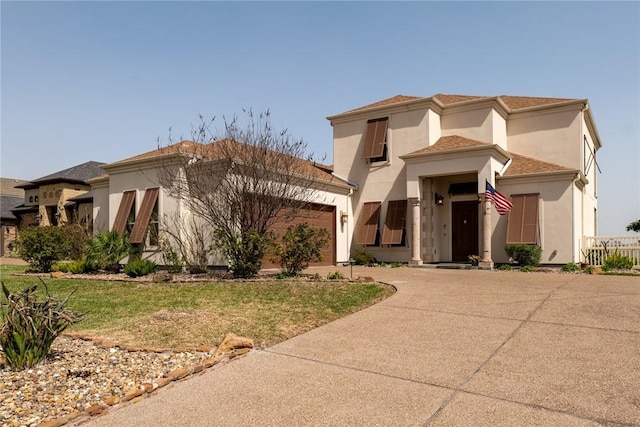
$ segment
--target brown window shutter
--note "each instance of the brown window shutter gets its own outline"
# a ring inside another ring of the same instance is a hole
[[[379,157],[383,154],[386,135],[388,127],[388,118],[382,118],[380,119],[370,120],[367,122],[367,126],[365,134],[365,144],[362,158],[367,159]]]
[[[381,202],[368,202],[363,204],[362,210],[360,216],[360,220],[358,228],[358,232],[356,240],[356,244],[369,245],[374,245],[376,242],[376,236],[377,236]]]
[[[402,244],[403,231],[405,227],[407,203],[407,200],[397,200],[395,201],[390,201],[387,210],[382,236],[382,244]]]
[[[523,219],[522,230],[522,237],[521,239],[522,243],[531,244],[538,244],[538,209],[539,205],[538,198],[539,194],[529,194],[524,197]]]
[[[129,190],[124,192],[112,229],[115,233],[123,234],[125,230],[126,225],[130,210],[135,200],[136,190]]]
[[[152,188],[146,190],[137,218],[130,237],[130,242],[134,244],[138,244],[143,242],[152,212],[158,196],[159,188]]]
[[[506,244],[534,244],[538,243],[538,216],[539,194],[520,194],[510,196],[513,207],[509,213]]]

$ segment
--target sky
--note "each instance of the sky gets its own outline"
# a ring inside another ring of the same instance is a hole
[[[273,124],[304,140],[317,161],[333,164],[332,129],[327,117],[399,94],[428,97],[440,93],[490,96],[505,95],[588,99],[603,146],[597,157],[602,174],[598,178],[599,235],[622,235],[628,223],[640,218],[640,2],[147,2],[1,2],[1,46],[1,176],[30,180],[91,160],[109,163],[164,146],[169,138],[188,137],[201,116],[215,118],[214,129],[222,129],[222,118],[242,113],[242,109],[271,110]]]

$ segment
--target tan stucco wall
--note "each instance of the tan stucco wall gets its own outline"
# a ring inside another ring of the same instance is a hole
[[[582,149],[582,136],[581,131],[582,125],[581,114],[579,110],[558,112],[551,114],[540,114],[534,115],[530,114],[516,115],[510,118],[507,124],[508,142],[508,150],[512,152],[581,171]]]
[[[574,230],[571,222],[572,214],[575,208],[573,202],[573,188],[572,179],[565,179],[559,181],[529,180],[507,180],[499,181],[499,190],[508,197],[514,194],[540,193],[539,216],[541,246],[543,250],[541,264],[564,264],[575,261],[575,241]],[[503,263],[508,262],[508,258],[504,250],[506,238],[508,215],[500,216],[494,208],[492,208],[492,227],[493,231],[492,244],[492,256],[494,262]]]

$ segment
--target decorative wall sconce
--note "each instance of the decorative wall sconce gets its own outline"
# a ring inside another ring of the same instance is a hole
[[[61,215],[59,211],[56,211],[54,215],[56,220],[60,220],[59,219]]]
[[[348,219],[348,213],[344,211],[340,211],[340,220],[341,224],[343,224],[347,223]]]
[[[434,199],[436,206],[443,206],[444,202],[444,196],[437,193],[435,193],[435,197]]]
[[[42,214],[38,213],[37,215],[36,213],[36,219],[37,221],[41,221],[42,219]]]

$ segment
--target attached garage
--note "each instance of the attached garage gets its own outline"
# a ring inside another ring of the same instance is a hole
[[[336,265],[336,210],[335,206],[319,204],[309,204],[298,213],[297,217],[293,220],[281,225],[273,230],[276,234],[278,238],[284,234],[290,225],[296,225],[305,222],[314,227],[321,228],[325,228],[329,234],[329,242],[322,252],[322,261],[316,263],[312,263],[311,266],[331,266]],[[276,268],[279,266],[271,260],[272,256],[267,256],[263,261],[263,268]]]

